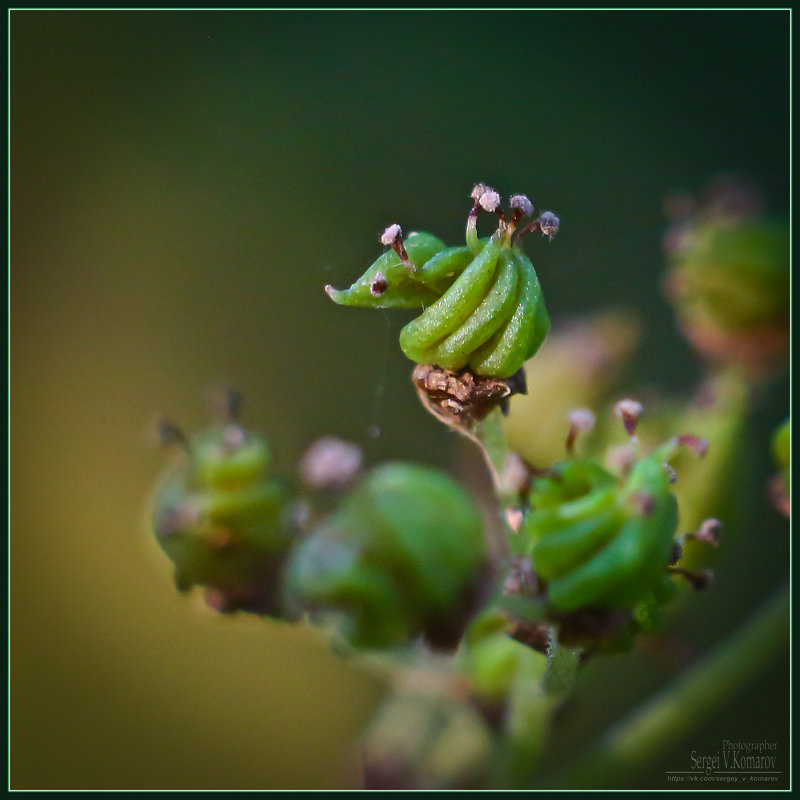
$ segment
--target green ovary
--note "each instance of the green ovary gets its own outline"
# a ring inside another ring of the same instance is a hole
[[[470,588],[482,571],[486,556],[481,519],[467,494],[444,474],[431,468],[391,462],[373,470],[332,515],[295,549],[287,569],[287,591],[293,602],[309,610],[338,617],[344,636],[356,645],[378,647],[399,644],[410,637],[435,630],[459,617]]]

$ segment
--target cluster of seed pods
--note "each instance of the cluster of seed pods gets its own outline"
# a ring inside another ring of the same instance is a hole
[[[408,358],[419,364],[430,364],[453,371],[467,368],[476,375],[504,379],[513,376],[536,352],[549,332],[550,322],[536,271],[519,244],[524,236],[536,230],[551,239],[559,229],[559,217],[547,210],[521,228],[524,218],[533,216],[533,204],[524,194],[510,196],[508,213],[502,209],[499,193],[480,183],[470,193],[474,203],[467,217],[466,244],[451,248],[427,232],[414,232],[404,239],[401,227],[392,223],[382,234],[380,241],[388,248],[349,289],[338,291],[326,285],[327,294],[340,305],[380,308],[423,308],[421,315],[402,328],[399,344]],[[481,211],[496,216],[497,228],[489,238],[478,238],[477,221]]]
[[[242,610],[295,620],[306,614],[327,627],[330,621],[346,641],[362,647],[396,646],[422,634],[433,647],[455,647],[473,611],[488,567],[482,520],[469,495],[445,473],[429,467],[403,462],[389,462],[360,475],[361,451],[351,444],[327,437],[316,442],[301,461],[299,472],[307,496],[301,496],[299,487],[270,474],[270,451],[264,438],[240,425],[236,414],[229,411],[223,421],[189,437],[173,424],[161,423],[162,440],[180,445],[184,457],[164,477],[154,500],[153,525],[157,542],[174,564],[176,585],[183,592],[201,586],[207,603],[219,612]],[[309,501],[312,493],[344,493],[336,511],[326,516],[315,515]]]

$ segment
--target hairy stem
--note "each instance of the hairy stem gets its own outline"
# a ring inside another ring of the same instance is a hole
[[[551,641],[547,653],[548,659],[547,670],[543,679],[543,689],[550,698],[557,701],[564,699],[572,690],[574,684],[581,653],[580,649],[569,649],[558,643],[555,634],[551,634]]]

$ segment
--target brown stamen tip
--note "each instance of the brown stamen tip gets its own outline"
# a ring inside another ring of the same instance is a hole
[[[694,573],[678,567],[668,567],[669,574],[679,575],[685,578],[691,585],[695,591],[702,591],[710,587],[716,578],[712,570],[706,570],[701,573]]]
[[[380,297],[385,293],[388,287],[388,282],[384,274],[380,272],[378,272],[370,284],[370,293],[375,297]]]
[[[510,234],[513,234],[521,220],[527,216],[531,216],[533,212],[533,205],[527,196],[521,195],[512,195],[509,199],[509,205],[512,210],[512,216],[508,227]]]
[[[520,218],[524,216],[531,216],[534,210],[533,205],[529,198],[525,195],[519,194],[510,196],[509,201],[509,207],[515,212],[519,212]]]
[[[579,435],[590,432],[594,428],[595,422],[595,416],[589,409],[574,409],[569,412],[569,416],[570,426],[565,444],[567,453],[572,455],[575,443]]]
[[[652,495],[645,492],[637,492],[631,495],[630,500],[636,511],[641,515],[646,516],[652,513],[655,507],[655,500]]]
[[[542,213],[539,217],[524,227],[518,234],[518,238],[522,238],[527,235],[536,231],[540,231],[543,236],[547,236],[551,241],[558,231],[560,226],[560,218],[552,212],[547,211]]]
[[[487,189],[482,193],[478,199],[478,202],[483,210],[492,213],[497,212],[502,202],[499,193],[487,187]]]
[[[669,563],[671,567],[678,563],[681,559],[683,555],[683,547],[680,541],[674,541],[671,552],[669,558]]]
[[[227,419],[232,422],[240,422],[244,402],[244,398],[242,393],[234,389],[228,388],[224,390],[225,404],[225,408],[227,415]]]
[[[388,226],[383,232],[380,237],[380,242],[385,246],[392,246],[397,239],[402,237],[402,229],[400,225],[395,223]]]
[[[214,418],[222,424],[236,423],[240,420],[244,403],[243,394],[238,390],[225,386],[218,386],[211,387],[207,397],[209,409]]]
[[[168,420],[159,420],[157,427],[158,437],[161,444],[165,446],[174,444],[178,444],[188,451],[189,447],[188,439],[182,430],[174,423]]]
[[[625,429],[628,435],[632,437],[635,433],[639,416],[641,415],[643,408],[641,404],[629,398],[618,401],[614,408],[615,415],[622,420]]]
[[[552,212],[548,211],[544,211],[538,218],[539,226],[543,236],[547,236],[551,242],[558,232],[560,225],[560,220],[558,216]]]
[[[380,238],[381,244],[392,247],[400,259],[407,272],[412,273],[416,271],[415,267],[410,261],[403,243],[403,234],[400,224],[394,223],[385,229]]]
[[[702,458],[707,454],[708,448],[708,440],[689,434],[685,434],[678,437],[678,444],[686,447],[696,454],[697,456]]]

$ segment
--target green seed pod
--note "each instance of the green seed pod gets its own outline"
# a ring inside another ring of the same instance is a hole
[[[340,508],[295,549],[287,569],[287,589],[293,603],[326,616],[338,616],[343,635],[356,646],[379,647],[397,644],[421,633],[433,644],[447,646],[457,641],[479,586],[486,558],[481,520],[468,495],[446,475],[428,467],[392,462],[373,470],[345,500]]]
[[[665,239],[670,265],[666,286],[668,295],[675,306],[680,327],[693,346],[706,357],[724,362],[742,364],[756,374],[780,363],[787,351],[789,326],[789,228],[786,221],[765,216],[752,189],[729,179],[715,186],[705,204],[678,218]]]
[[[448,248],[429,233],[413,233],[404,241],[399,225],[389,226],[380,241],[390,247],[348,290],[338,291],[326,286],[330,298],[342,305],[378,308],[425,308],[421,315],[406,325],[400,333],[400,346],[408,358],[419,364],[432,364],[452,372],[467,368],[476,375],[502,379],[512,377],[539,348],[549,331],[550,322],[535,268],[518,243],[521,237],[535,229],[552,238],[558,227],[558,217],[547,211],[514,237],[519,221],[534,211],[528,199],[520,195],[511,198],[512,217],[508,221],[499,206],[500,196],[481,184],[473,193],[476,202],[467,221],[466,246]],[[501,224],[489,239],[477,239],[476,220],[480,209],[497,213]]]
[[[287,497],[284,487],[268,475],[270,453],[265,440],[232,422],[211,428],[187,439],[174,428],[166,429],[172,438],[181,440],[187,457],[164,477],[157,493],[153,515],[153,525],[158,543],[174,564],[176,585],[184,592],[197,585],[205,588],[208,603],[222,611],[242,609],[277,614],[279,568],[291,542],[281,523],[281,516]]]
[[[536,575],[547,583],[547,604],[558,612],[572,612],[586,607],[611,611],[631,610],[635,605],[661,589],[674,545],[673,539],[678,521],[677,504],[670,490],[670,473],[664,463],[675,447],[671,444],[637,460],[626,477],[618,478],[590,459],[575,459],[557,464],[548,476],[534,480],[530,497],[531,511],[526,515],[520,553],[531,558]]]

